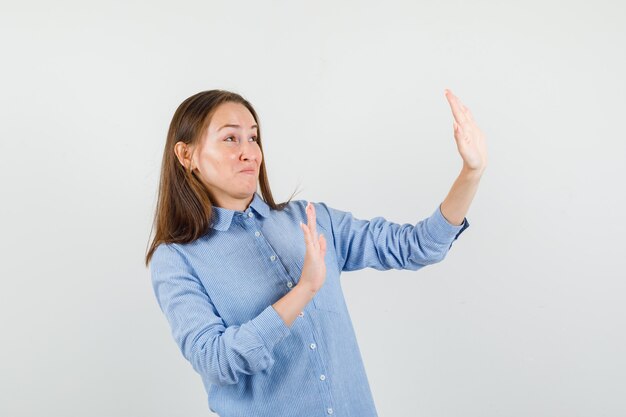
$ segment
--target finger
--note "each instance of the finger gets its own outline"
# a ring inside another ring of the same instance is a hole
[[[311,245],[313,247],[318,247],[317,236],[313,231],[312,225],[315,225],[315,217],[311,215],[312,204],[309,202],[307,202],[307,206],[305,208],[307,220],[307,225],[302,224],[306,229],[306,233],[307,239],[306,243]]]
[[[472,121],[473,123],[473,115],[468,107],[466,106],[461,102],[461,107],[468,121]]]
[[[309,202],[307,206],[308,218],[308,222],[307,226],[308,226],[311,233],[312,239],[314,243],[319,241],[318,240],[318,236],[316,226],[316,215],[314,205]]]
[[[309,229],[308,228],[304,223],[300,222],[300,227],[303,232],[304,236],[305,244],[306,245],[308,246],[312,244],[310,233]]]
[[[463,127],[455,122],[454,120],[453,124],[454,128],[454,134],[455,140],[459,141],[460,140],[466,140],[468,136],[467,129],[463,129]]]
[[[308,201],[305,207],[306,224],[307,228],[310,228],[310,222],[311,222],[309,206],[310,204]]]
[[[319,242],[320,244],[320,250],[322,255],[325,255],[326,251],[326,246],[327,248],[325,236],[322,234],[320,234]]]
[[[462,109],[460,101],[451,91],[446,89],[445,95],[450,105],[453,115],[457,122],[457,123],[461,124],[466,121],[466,117]]]
[[[453,121],[453,125],[454,135],[455,139],[459,140],[461,137],[462,136],[461,129],[460,125],[455,121]]]

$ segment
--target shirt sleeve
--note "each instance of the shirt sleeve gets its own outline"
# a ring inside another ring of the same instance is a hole
[[[171,333],[184,357],[190,362],[196,372],[206,376],[210,382],[219,385],[236,384],[242,374],[251,375],[270,368],[275,361],[272,355],[272,348],[292,332],[271,304],[257,316],[245,323],[226,327],[223,321],[217,312],[200,280],[195,276],[184,256],[170,244],[160,244],[154,252],[150,265],[153,289],[160,308],[169,322]]]
[[[431,216],[420,221],[414,225],[406,223],[401,225],[387,220],[383,217],[376,217],[370,220],[357,219],[351,213],[329,207],[323,202],[317,204],[328,217],[339,268],[343,271],[353,271],[368,267],[380,270],[397,269],[416,270],[444,259],[452,244],[469,225],[466,217],[461,225],[454,225],[447,221],[442,213],[440,204]]]

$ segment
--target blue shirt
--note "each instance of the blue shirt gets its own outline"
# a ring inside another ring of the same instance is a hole
[[[351,213],[331,208],[322,202],[315,204],[318,234],[323,233],[327,241],[325,260],[327,275],[323,286],[289,328],[271,306],[299,282],[305,254],[304,236],[298,222],[307,223],[304,200],[291,201],[283,211],[272,210],[256,192],[250,204],[244,212],[214,207],[214,220],[206,234],[193,242],[185,244],[159,244],[151,259],[150,266],[153,288],[160,308],[169,322],[171,333],[182,354],[201,377],[207,393],[209,409],[222,417],[307,417],[311,416],[373,417],[377,414],[359,349],[340,283],[340,273],[370,267],[378,270],[399,269],[416,270],[444,259],[453,242],[469,225],[466,218],[460,226],[453,225],[444,218],[439,206],[432,215],[416,224],[396,224],[378,216],[368,221],[355,218]]]

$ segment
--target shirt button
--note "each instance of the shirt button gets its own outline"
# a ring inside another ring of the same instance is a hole
[[[289,288],[292,288],[293,284],[292,282],[288,282],[287,285]]]
[[[311,343],[310,345],[310,349],[314,350],[316,348],[316,344],[315,343]]]
[[[333,410],[332,408],[328,408],[327,411],[328,414],[333,414]]]
[[[276,256],[275,255],[271,255],[270,258],[273,262],[276,258]]]
[[[251,217],[249,218],[253,217],[253,213],[251,212],[249,212],[248,215],[248,217]]]
[[[321,376],[320,374],[320,380],[324,381],[326,378],[326,376],[322,374]]]
[[[300,312],[298,315],[299,317],[303,317],[304,316],[304,312]]]
[[[260,236],[260,232],[258,231],[256,231],[255,234],[255,236],[258,236],[256,237]]]

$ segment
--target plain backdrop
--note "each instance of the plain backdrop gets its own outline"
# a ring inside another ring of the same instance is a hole
[[[0,10],[0,64],[1,164],[0,416],[186,417],[211,415],[201,380],[179,351],[154,296],[144,259],[152,222],[165,135],[174,111],[184,99],[200,91],[218,88],[239,92],[255,106],[259,114],[271,186],[277,201],[285,201],[297,189],[297,199],[326,203],[366,220],[379,215],[398,223],[415,223],[431,214],[447,194],[463,165],[453,137],[452,115],[443,90],[450,87],[472,111],[487,140],[489,163],[467,217],[471,225],[454,244],[444,261],[414,272],[363,270],[342,274],[342,283],[380,417],[626,416],[625,196],[626,7],[619,1],[476,1],[157,2],[153,1],[48,1],[2,2]]]

